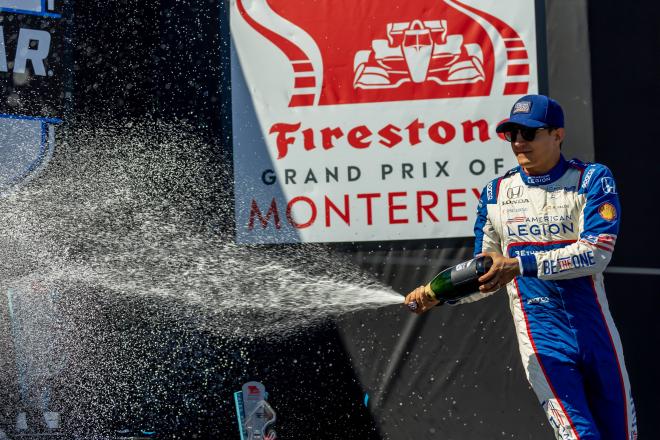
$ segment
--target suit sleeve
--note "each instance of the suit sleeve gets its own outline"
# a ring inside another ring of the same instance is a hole
[[[493,226],[491,220],[488,215],[488,204],[496,204],[497,194],[497,180],[489,183],[482,191],[477,210],[477,216],[474,227],[475,241],[475,247],[474,254],[475,256],[483,252],[497,252],[501,253],[501,241],[499,235]]]
[[[519,257],[523,270],[523,276],[549,280],[567,279],[593,275],[604,271],[611,258],[619,229],[620,211],[620,206],[613,177],[609,169],[599,164],[593,164],[586,168],[578,193],[585,194],[586,200],[579,219],[582,225],[579,240],[562,248],[530,255]]]
[[[477,216],[474,227],[475,241],[475,247],[474,254],[475,256],[483,252],[494,252],[501,253],[501,244],[499,235],[493,226],[491,220],[488,215],[488,204],[496,204],[497,196],[497,180],[489,183],[482,192],[479,203],[477,212]],[[450,304],[462,304],[476,301],[490,295],[495,292],[484,293],[478,292],[454,302],[447,302]]]

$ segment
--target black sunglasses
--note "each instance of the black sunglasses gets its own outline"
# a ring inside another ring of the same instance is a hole
[[[533,141],[535,138],[538,131],[547,129],[548,130],[552,130],[552,127],[547,127],[533,128],[520,126],[516,126],[511,128],[504,132],[504,136],[507,141],[512,142],[516,140],[519,131],[524,140],[529,141]]]

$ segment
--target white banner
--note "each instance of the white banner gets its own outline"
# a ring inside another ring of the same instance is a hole
[[[232,100],[237,241],[244,243],[331,242],[440,238],[471,236],[479,193],[487,182],[516,164],[509,145],[494,132],[497,124],[507,117],[513,101],[524,94],[538,92],[537,50],[534,2],[526,0],[489,1],[425,0],[318,0],[231,0],[232,63]]]

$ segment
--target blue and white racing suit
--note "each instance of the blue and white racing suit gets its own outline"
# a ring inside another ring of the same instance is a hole
[[[602,273],[610,261],[619,228],[620,207],[614,180],[610,171],[604,165],[583,163],[577,160],[566,161],[563,157],[547,175],[529,176],[519,167],[492,181],[484,188],[480,200],[475,228],[476,241],[475,254],[491,251],[518,258],[522,274],[507,285],[523,365],[528,379],[536,393],[557,437],[561,439],[593,439],[632,440],[637,438],[636,417],[619,335],[610,314],[603,283]],[[460,302],[473,301],[488,294],[476,294]]]

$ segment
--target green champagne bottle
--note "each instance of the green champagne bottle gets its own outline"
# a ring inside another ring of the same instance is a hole
[[[478,278],[488,272],[492,265],[492,258],[488,256],[481,256],[452,267],[447,268],[434,277],[429,283],[430,291],[428,295],[430,299],[440,301],[441,304],[446,302],[452,303],[472,294],[478,292],[480,284]],[[413,301],[407,305],[412,311],[416,310],[418,306],[417,302]]]

